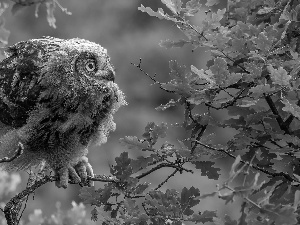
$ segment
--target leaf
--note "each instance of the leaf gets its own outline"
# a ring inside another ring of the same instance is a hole
[[[134,192],[134,194],[140,195],[138,194],[143,194],[144,191],[148,188],[150,184],[146,182],[142,183],[144,184],[138,184],[135,189]]]
[[[153,122],[149,122],[145,128],[145,131],[143,135],[142,135],[147,141],[153,145],[157,142],[158,138],[165,138],[166,136],[166,132],[168,128],[166,123],[161,123],[161,125],[157,125]]]
[[[220,174],[217,172],[221,170],[220,168],[216,168],[212,166],[216,163],[215,162],[207,161],[192,161],[191,163],[195,165],[196,165],[196,169],[200,169],[201,170],[201,174],[202,176],[206,176],[210,179],[218,180],[217,179],[219,178]]]
[[[259,9],[257,13],[259,15],[267,14],[268,13],[274,10],[274,8],[272,7],[264,7],[260,9]]]
[[[297,215],[293,207],[289,205],[282,206],[280,205],[274,205],[269,204],[265,205],[260,209],[262,213],[265,213],[268,217],[270,219],[275,222],[275,225],[283,225],[281,224],[289,225],[293,225],[297,223]]]
[[[290,103],[288,100],[284,98],[284,99],[280,101],[285,105],[282,109],[284,111],[291,113],[291,114],[299,119],[300,119],[300,107],[293,103]]]
[[[226,11],[226,8],[222,9],[223,10],[218,9],[217,13],[212,12],[212,13],[207,14],[207,18],[203,21],[202,26],[202,31],[199,33],[212,30],[221,27],[220,21],[222,20]]]
[[[163,4],[164,3],[174,14],[179,14],[181,11],[182,4],[181,0],[161,0]]]
[[[262,31],[261,33],[259,33],[258,37],[254,38],[253,41],[256,45],[256,47],[262,51],[263,51],[263,53],[267,54],[267,52],[271,49],[273,42],[270,40],[268,38]]]
[[[274,84],[282,85],[283,86],[290,86],[289,80],[290,81],[292,77],[291,76],[287,74],[287,72],[283,67],[279,67],[278,69],[273,68],[273,67],[273,66],[271,65],[267,66],[267,68],[270,73],[270,76]]]
[[[296,136],[292,135],[284,134],[276,134],[276,133],[271,136],[275,138],[275,139],[284,141],[288,143],[292,143],[294,145],[300,145],[300,138]]]
[[[260,97],[264,94],[266,94],[271,93],[275,91],[275,88],[273,87],[271,88],[269,84],[262,84],[251,88],[249,91],[253,93],[252,94],[255,98],[259,98]]]
[[[215,80],[218,85],[223,86],[221,85],[225,84],[227,77],[228,79],[229,74],[228,67],[226,62],[225,59],[218,57],[214,59],[214,65],[209,67],[209,68],[214,75]]]
[[[256,100],[250,100],[242,99],[242,103],[237,106],[242,107],[248,107],[256,105],[258,101],[258,99]]]
[[[149,209],[152,215],[158,213],[163,216],[170,215],[170,214],[174,215],[178,215],[181,213],[180,200],[179,194],[176,190],[172,189],[167,189],[165,193],[161,191],[149,191],[149,193],[146,198],[145,203],[146,204],[149,212]]]
[[[189,97],[194,90],[194,89],[191,85],[191,83],[195,82],[196,78],[193,74],[188,71],[187,70],[185,66],[180,66],[175,60],[171,60],[169,64],[170,70],[170,74],[169,74],[172,79],[172,80],[167,83],[162,83],[161,87],[169,91],[174,92],[184,97]]]
[[[213,222],[213,219],[217,217],[216,211],[210,211],[206,210],[202,213],[196,214],[194,214],[190,217],[189,218],[190,221],[197,223],[201,223],[205,224],[207,222]]]
[[[221,0],[207,0],[207,3],[205,4],[207,7],[211,7],[211,6],[219,4],[219,1]]]
[[[91,219],[94,223],[95,222],[98,220],[98,214],[99,214],[96,208],[97,207],[94,207],[91,212]]]
[[[146,168],[150,162],[153,162],[153,157],[149,156],[151,157],[146,157],[146,158],[142,156],[139,156],[136,160],[132,159],[130,165],[134,174],[136,172],[138,171]]]
[[[159,8],[158,11],[159,12],[155,12],[149,7],[144,7],[141,3],[141,5],[142,6],[138,7],[138,11],[139,9],[140,11],[148,13],[150,16],[154,16],[160,19],[164,19],[164,14],[163,9]]]
[[[261,77],[262,69],[263,68],[259,65],[256,64],[258,63],[250,62],[252,63],[245,62],[244,65],[245,69],[249,72],[250,72],[251,77],[256,78],[257,78]],[[248,74],[247,76],[249,76]]]
[[[163,105],[161,105],[155,108],[157,111],[163,111],[171,107],[177,106],[179,103],[180,102],[173,100],[175,99],[170,99],[168,103]]]
[[[238,224],[236,220],[230,219],[232,218],[228,215],[225,215],[224,219],[225,223],[225,225],[237,225]]]
[[[111,173],[119,179],[121,180],[125,180],[129,178],[129,177],[132,173],[132,169],[130,165],[132,159],[128,157],[128,152],[122,152],[119,157],[115,157],[116,165],[112,166],[111,169]]]
[[[202,32],[200,31],[199,31],[199,27],[196,26],[191,24],[181,23],[177,22],[176,25],[188,38],[192,44],[197,46],[197,42],[195,42],[195,38],[199,37],[199,32]],[[199,45],[201,45],[200,42]]]
[[[191,151],[182,141],[178,140],[178,142],[180,146],[180,148],[178,149],[176,149],[177,157],[190,157],[191,155]]]
[[[233,84],[235,84],[242,79],[242,74],[240,73],[230,73],[229,77],[228,78],[225,82],[225,86],[229,86]]]
[[[191,71],[198,75],[200,79],[206,80],[210,85],[211,86],[213,86],[215,83],[214,77],[212,75],[214,74],[206,73],[205,73],[203,69],[200,70],[195,67],[196,66],[191,65]]]
[[[186,3],[186,8],[184,10],[186,16],[193,16],[201,10],[202,3],[201,5],[200,0],[191,0]]]
[[[289,188],[289,184],[285,182],[283,182],[277,185],[276,186],[272,193],[271,198],[270,196],[269,202],[272,203],[276,202],[278,199],[283,198],[283,195],[287,192]]]
[[[85,187],[87,186],[80,188],[80,192],[79,197],[83,200],[84,204],[98,205],[97,204],[99,203],[97,199],[99,197],[99,193],[96,191],[94,186],[92,187]]]
[[[172,41],[168,39],[164,41],[161,41],[159,44],[160,47],[165,47],[167,49],[174,48],[174,47],[178,48],[182,47],[186,44],[191,43],[192,42],[188,41],[182,39],[178,41]]]
[[[167,142],[165,143],[161,146],[160,152],[164,155],[167,156],[172,157],[174,153],[178,153],[178,151],[173,144],[171,144]]]
[[[295,191],[294,201],[294,205],[293,203],[294,210],[297,210],[297,208],[300,202],[300,191],[298,190]]]
[[[127,136],[123,138],[120,138],[120,143],[125,146],[129,149],[141,151],[142,150],[149,148],[149,144],[148,141],[142,141],[137,138],[138,137],[132,136]]]
[[[185,187],[182,189],[181,196],[181,207],[183,211],[183,214],[189,216],[193,214],[194,212],[191,208],[198,204],[201,201],[199,200],[194,198],[200,196],[200,192],[198,188],[190,187],[192,188],[188,189]]]
[[[172,17],[167,14],[165,14],[162,8],[159,8],[157,12],[153,11],[150,7],[145,7],[141,4],[140,8],[139,6],[138,9],[139,10],[143,12],[144,12],[148,13],[151,16],[157,17],[157,18],[162,19],[171,20],[169,21],[177,22],[177,19]]]
[[[138,206],[137,204],[136,206],[136,201],[132,199],[128,198],[125,198],[124,203],[124,207],[125,207],[129,214],[129,215],[133,215],[134,214],[139,213]]]

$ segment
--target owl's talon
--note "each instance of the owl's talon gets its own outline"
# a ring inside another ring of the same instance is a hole
[[[56,174],[60,180],[56,181],[56,185],[58,188],[62,187],[67,189],[69,180],[71,180],[75,183],[78,183],[83,186],[93,186],[94,183],[92,181],[88,180],[88,176],[92,177],[94,176],[92,168],[88,161],[87,157],[83,156],[79,162],[76,162],[78,163],[74,165],[70,165],[67,167],[61,168],[56,171]]]
[[[86,169],[87,175],[93,178],[94,176],[93,170],[91,165],[89,163],[86,165]],[[87,185],[87,186],[91,187],[94,186],[94,181],[93,181],[89,179],[88,178]]]
[[[81,182],[84,183],[86,182],[87,178],[86,166],[85,162],[82,162],[82,161],[78,163],[75,167],[77,173],[81,179]]]
[[[62,168],[57,171],[55,171],[56,175],[58,176],[58,180],[56,182],[55,180],[55,185],[59,188],[63,187],[64,188],[66,189],[68,185],[68,179],[69,181],[68,176],[69,178],[68,168]]]
[[[80,183],[82,180],[80,175],[78,175],[74,167],[71,166],[68,168],[69,178],[70,179],[75,183]]]

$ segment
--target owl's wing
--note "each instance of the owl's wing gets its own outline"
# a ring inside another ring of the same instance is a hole
[[[40,69],[43,64],[42,59],[44,52],[44,47],[37,42],[26,41],[24,42],[20,42],[8,48],[6,52],[8,56],[7,58],[0,62],[0,120],[5,124],[17,128],[22,126],[25,124],[30,112],[36,105],[42,88],[38,81],[41,75]]]

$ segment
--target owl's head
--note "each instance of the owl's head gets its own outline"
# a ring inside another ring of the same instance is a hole
[[[89,80],[108,81],[114,81],[115,75],[114,68],[110,61],[110,58],[107,53],[107,50],[98,44],[82,39],[77,38],[71,39],[61,39],[50,37],[42,37],[44,38],[35,39],[31,40],[32,42],[43,46],[41,55],[44,60],[42,61],[43,67],[42,72],[53,73],[60,72],[61,75],[70,75],[67,80],[79,79],[81,82],[85,82]],[[47,65],[45,68],[45,64]]]
[[[68,49],[70,55],[74,56],[72,62],[74,66],[75,71],[85,76],[92,77],[98,79],[110,81],[114,81],[115,75],[114,69],[110,61],[110,58],[107,53],[107,50],[101,46],[93,42],[87,41],[83,39],[76,38],[74,39],[69,39],[63,43],[62,47]]]

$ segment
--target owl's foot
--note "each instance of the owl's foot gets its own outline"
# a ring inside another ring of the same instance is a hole
[[[61,168],[55,171],[56,175],[58,176],[59,180],[57,180],[55,184],[58,188],[62,187],[67,189],[69,181],[70,180],[75,183],[79,183],[84,186],[93,186],[93,182],[87,179],[87,176],[93,177],[94,176],[92,167],[91,166],[88,162],[88,158],[84,156],[83,156],[80,161],[75,164],[75,165],[71,164],[66,167]]]

